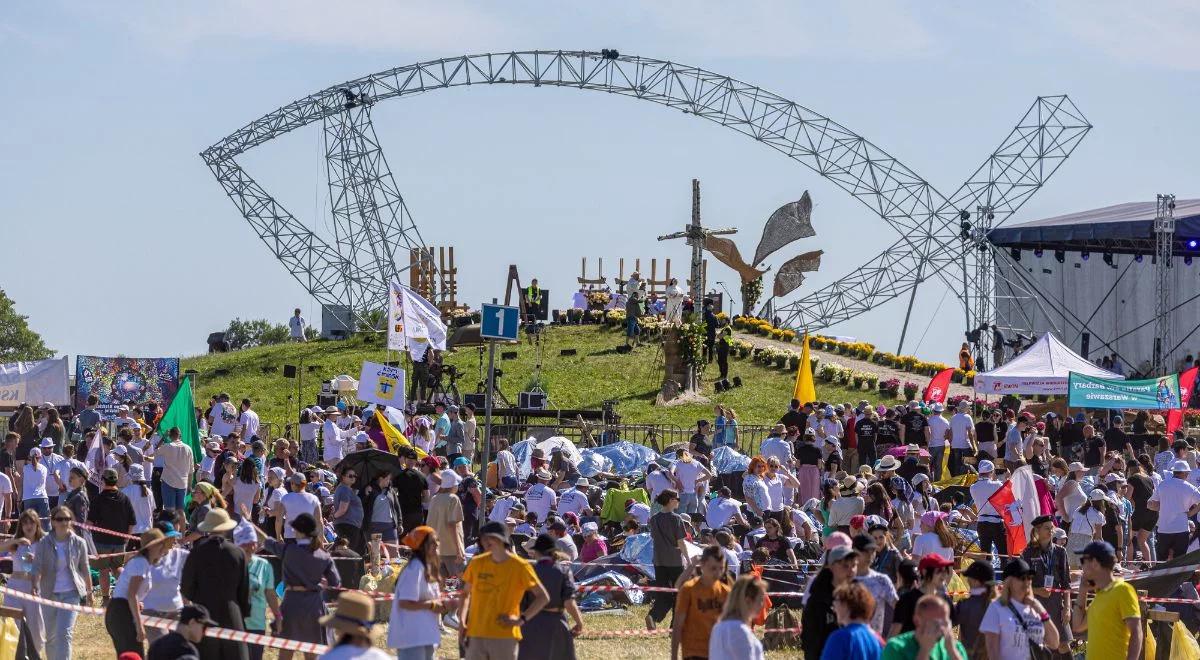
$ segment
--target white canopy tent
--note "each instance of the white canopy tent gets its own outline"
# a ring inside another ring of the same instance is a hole
[[[1033,345],[1002,366],[987,372],[975,375],[974,390],[978,393],[988,395],[1021,394],[1029,395],[1044,394],[1067,394],[1069,373],[1073,372],[1099,378],[1124,379],[1123,375],[1113,373],[1099,367],[1074,352],[1051,333],[1046,333]]]

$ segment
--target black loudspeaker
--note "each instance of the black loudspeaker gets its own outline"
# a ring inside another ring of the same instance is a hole
[[[526,300],[526,320],[531,316],[536,320],[545,321],[549,319],[549,310],[548,303],[550,296],[550,290],[546,289],[541,289],[541,294],[539,304],[535,306],[529,304],[529,300]],[[525,295],[525,289],[522,289],[520,294]]]
[[[501,354],[501,360],[510,360],[517,359],[518,355],[518,351],[503,351]]]
[[[1089,353],[1090,343],[1090,333],[1084,332],[1081,336],[1081,343],[1080,356],[1088,360]]]
[[[546,394],[542,392],[520,392],[518,399],[518,407],[522,409],[533,410],[542,410],[546,408]]]
[[[468,393],[463,396],[463,405],[473,405],[477,411],[483,411],[486,406],[486,395],[482,393]]]
[[[573,356],[577,355],[577,349],[561,349],[560,352],[560,357],[564,357]]]
[[[295,365],[283,365],[283,376],[286,378],[296,378],[297,374],[297,369]]]
[[[322,409],[337,405],[336,404],[337,395],[330,394],[319,394],[317,398],[317,405]]]
[[[630,353],[632,349],[629,345],[619,345],[615,347],[616,352],[620,354]]]

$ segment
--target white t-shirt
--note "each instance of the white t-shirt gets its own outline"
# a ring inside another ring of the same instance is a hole
[[[930,448],[943,447],[946,445],[946,431],[950,429],[950,424],[948,420],[939,414],[935,414],[928,417],[928,425],[930,433],[928,445]]]
[[[209,415],[214,419],[211,430],[211,434],[219,436],[223,438],[234,430],[234,427],[237,420],[237,412],[231,403],[227,402],[218,402],[211,408]]]
[[[48,469],[39,462],[36,466],[31,462],[24,464],[22,472],[22,500],[44,498],[48,498],[47,489]]]
[[[914,557],[921,557],[927,554],[934,553],[939,555],[948,560],[954,561],[954,556],[953,549],[943,546],[939,537],[935,532],[927,532],[919,535],[914,541],[912,553]]]
[[[695,461],[688,462],[676,461],[673,466],[672,471],[675,476],[681,483],[681,492],[686,493],[694,493],[696,489],[696,482],[698,478],[702,473],[704,469],[702,465]]]
[[[265,518],[273,512],[281,499],[286,492],[282,487],[277,487],[273,488],[269,486],[266,489],[266,493],[260,513],[260,521],[265,521]]]
[[[152,581],[151,574],[151,567],[147,559],[139,553],[128,561],[113,587],[112,598],[130,598],[129,590],[130,582],[133,577],[143,577],[135,596],[136,600],[143,601],[150,590]]]
[[[771,511],[782,511],[784,508],[784,490],[783,481],[778,474],[772,477],[763,476],[763,480],[766,485],[768,497],[768,504],[767,509]]]
[[[1011,609],[998,599],[991,602],[979,626],[979,632],[999,634],[999,657],[990,660],[1027,660],[1032,656],[1030,650],[1030,638],[1039,645],[1044,642],[1045,631],[1043,622],[1030,606],[1010,600]],[[1024,623],[1024,629],[1014,614],[1013,609],[1019,614]]]
[[[515,458],[511,451],[505,449],[497,453],[497,461],[499,478],[510,477],[517,478],[517,472]]]
[[[1094,535],[1094,529],[1097,525],[1102,526],[1105,522],[1105,515],[1097,509],[1090,506],[1086,514],[1080,514],[1077,510],[1072,521],[1070,532],[1074,534],[1082,534],[1090,536]],[[1184,527],[1186,532],[1186,518]]]
[[[488,520],[494,522],[504,522],[507,518],[509,513],[518,500],[515,496],[510,495],[497,499],[494,503],[491,511],[488,516]]]
[[[709,502],[706,509],[706,522],[709,528],[714,529],[725,526],[740,510],[740,504],[737,500],[718,497]]]
[[[1193,485],[1182,479],[1171,477],[1159,484],[1149,501],[1159,503],[1159,516],[1157,531],[1163,533],[1180,533],[1188,531],[1187,509],[1200,502],[1200,491]]]
[[[829,519],[828,524],[831,526],[848,526],[852,517],[856,515],[863,514],[865,509],[865,502],[863,498],[858,496],[843,496],[832,501],[829,506]]]
[[[305,322],[303,317],[293,315],[289,320],[289,333],[291,338],[304,338],[304,328]]]
[[[638,502],[631,506],[627,513],[642,526],[647,525],[651,514],[651,510],[649,506],[643,503]]]
[[[835,439],[839,441],[843,437],[844,429],[841,422],[834,418],[822,419],[819,426],[825,431],[827,439]]]
[[[3,516],[9,512],[5,510],[5,504],[8,500],[8,498],[3,496],[13,493],[13,486],[11,481],[6,474],[0,473],[0,516]]]
[[[750,628],[738,619],[725,619],[720,621],[713,627],[711,632],[708,653],[709,660],[763,660],[764,656],[762,645]]]
[[[440,589],[437,581],[430,582],[426,578],[426,573],[423,561],[409,561],[397,577],[388,628],[387,647],[395,649],[400,649],[432,645],[436,648],[440,643],[441,638],[438,614],[427,609],[406,610],[399,607],[398,601],[429,602],[440,598]]]
[[[792,462],[793,456],[793,449],[791,443],[780,437],[768,437],[761,442],[760,447],[760,454],[764,459],[768,459],[773,456],[779,460],[781,465],[786,466]]]
[[[588,501],[586,494],[578,490],[572,489],[559,496],[557,507],[557,512],[561,515],[568,513],[574,513],[579,515],[583,509],[587,507]]]
[[[978,481],[972,485],[969,490],[973,501],[977,507],[979,516],[992,518],[991,522],[997,522],[1000,518],[1000,514],[992,505],[988,503],[988,499],[1002,486],[1001,482],[994,479]]]
[[[239,418],[239,422],[242,427],[242,436],[248,443],[252,437],[256,436],[260,426],[260,422],[259,417],[255,411],[251,409],[242,412]]]
[[[646,485],[650,500],[655,501],[658,494],[674,486],[670,477],[661,469],[649,474],[646,478]]]
[[[970,434],[974,428],[974,422],[969,414],[963,413],[956,413],[950,420],[950,428],[952,436],[951,441],[951,449],[970,449]]]
[[[306,513],[315,516],[315,512],[320,508],[320,502],[316,496],[306,491],[288,493],[279,498],[284,511],[284,538],[295,538],[295,533],[290,524],[300,515]]]
[[[538,483],[528,489],[525,495],[526,511],[532,513],[536,513],[538,522],[542,523],[546,520],[549,513],[554,507],[557,502],[557,497],[554,491],[544,484]]]
[[[151,573],[152,580],[149,591],[143,603],[144,609],[166,612],[175,612],[184,605],[180,592],[180,584],[183,566],[190,552],[180,548],[173,548],[151,567]]]
[[[132,483],[120,489],[129,499],[135,514],[135,522],[133,533],[140,534],[149,530],[153,522],[155,503],[152,489],[147,484],[145,496],[141,491],[141,486]]]
[[[68,478],[71,465],[67,462],[65,458],[57,454],[52,453],[48,456],[43,455],[41,462],[48,470],[46,486],[46,492],[49,497],[56,497],[61,493],[55,476],[56,474],[65,487],[68,483]]]

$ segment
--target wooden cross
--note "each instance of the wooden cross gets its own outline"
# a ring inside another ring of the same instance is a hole
[[[707,229],[702,227],[700,219],[700,196],[698,179],[692,179],[692,185],[693,191],[691,223],[686,226],[684,231],[657,237],[659,241],[682,238],[692,247],[691,268],[691,278],[689,284],[689,292],[698,312],[703,295],[703,254],[706,238],[710,236],[734,234],[739,230],[735,228],[715,229]]]

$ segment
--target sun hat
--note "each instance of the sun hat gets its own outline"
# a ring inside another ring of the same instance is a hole
[[[539,469],[536,473],[537,479],[542,480],[549,480],[552,478],[550,472],[544,469]]]
[[[581,477],[576,480],[575,485],[576,487],[585,486],[590,486],[592,482],[585,477]]]
[[[40,448],[54,448],[55,444],[52,438],[43,438],[39,445]]]
[[[1173,473],[1178,472],[1190,472],[1191,468],[1187,461],[1181,460],[1175,460],[1171,466],[1171,470]]]
[[[919,455],[920,451],[919,445],[915,444],[908,444],[906,447],[906,454],[910,454]]]
[[[939,402],[933,404],[932,409],[933,413],[939,413],[944,411],[944,405]]]
[[[461,483],[461,477],[452,470],[447,469],[441,472],[441,489],[448,489],[456,487]]]
[[[414,551],[418,550],[425,541],[427,537],[435,531],[432,527],[425,525],[421,525],[410,530],[401,540],[402,544]]]
[[[1067,538],[1068,534],[1067,530],[1061,527],[1055,527],[1052,532],[1052,538],[1055,540],[1059,540]]]
[[[238,524],[229,515],[225,509],[217,508],[212,508],[206,514],[204,518],[197,526],[198,530],[205,533],[222,533],[233,529]],[[295,526],[295,520],[292,525]]]
[[[890,454],[885,456],[881,459],[876,467],[877,470],[881,472],[886,471],[893,471],[897,469],[900,463],[896,457]]]
[[[339,594],[334,612],[319,619],[320,625],[330,627],[341,632],[366,637],[370,636],[375,616],[375,606],[372,598],[364,593],[355,591],[344,591]]]
[[[342,415],[341,411],[335,406],[329,406],[324,410],[324,414],[329,415]]]
[[[135,463],[130,465],[128,472],[129,481],[134,482],[145,481],[145,473],[143,465]]]
[[[843,479],[839,485],[839,490],[843,492],[857,492],[861,489],[861,485],[856,477],[848,476]]]

